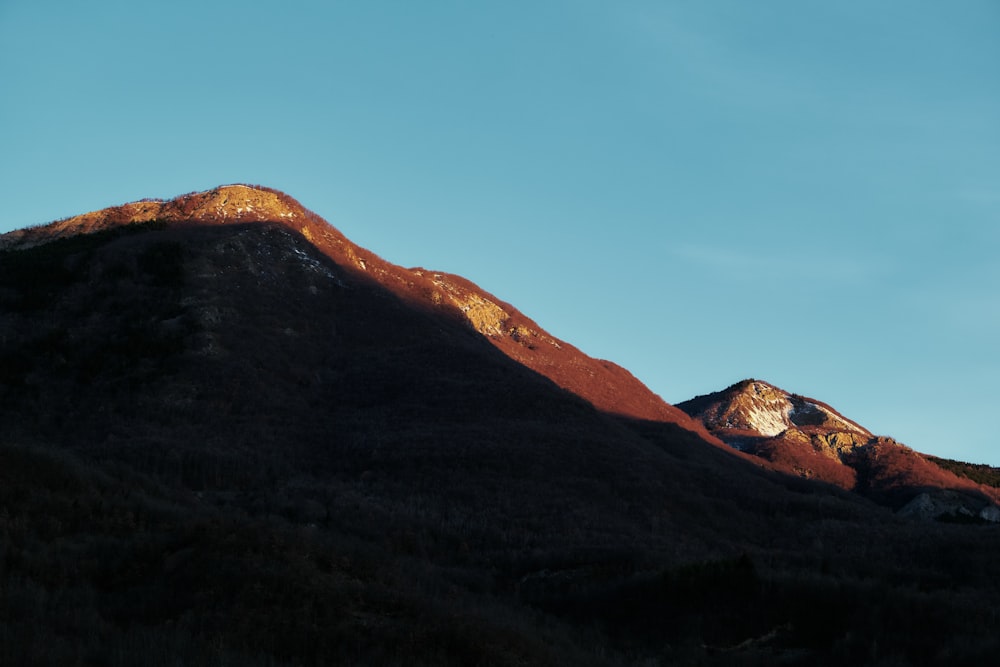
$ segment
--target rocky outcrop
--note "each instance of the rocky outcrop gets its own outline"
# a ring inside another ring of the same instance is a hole
[[[936,520],[959,522],[977,522],[1000,523],[1000,507],[994,504],[982,501],[968,495],[952,491],[921,492],[898,511],[898,515],[925,521]]]

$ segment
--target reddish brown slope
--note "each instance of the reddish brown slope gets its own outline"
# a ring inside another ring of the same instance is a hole
[[[702,421],[711,433],[732,446],[769,462],[782,471],[831,483],[846,489],[857,491],[887,504],[899,507],[919,492],[948,489],[970,493],[994,503],[1000,502],[1000,492],[995,488],[975,483],[940,467],[919,453],[887,437],[873,435],[870,431],[839,413],[826,403],[788,392],[762,381],[750,379],[734,384],[724,390],[679,403],[678,407]],[[982,509],[977,503],[976,513]]]
[[[407,301],[462,318],[504,354],[585,399],[602,411],[633,418],[675,423],[716,444],[720,444],[699,422],[661,399],[627,371],[612,362],[590,358],[572,345],[549,335],[520,311],[459,276],[420,269],[407,269],[385,261],[377,255],[353,243],[331,225],[284,193],[256,186],[229,185],[164,201],[150,200],[131,203],[0,236],[0,249],[37,245],[54,239],[116,227],[152,221],[172,223],[225,224],[256,222],[279,222],[303,235],[333,261],[357,275],[368,277]]]

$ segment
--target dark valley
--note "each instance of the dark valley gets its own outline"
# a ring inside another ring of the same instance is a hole
[[[236,185],[162,201],[142,201],[0,236],[0,664],[9,665],[470,665],[983,665],[1000,656],[1000,513],[997,469],[924,456],[845,417],[826,404],[751,379],[672,407],[617,365],[590,358],[510,305],[457,275],[396,266],[359,247],[289,196],[267,188]]]

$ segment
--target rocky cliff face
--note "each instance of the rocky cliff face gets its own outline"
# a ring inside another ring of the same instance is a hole
[[[818,400],[791,393],[759,380],[747,379],[720,391],[683,402],[677,406],[704,423],[711,433],[732,447],[770,462],[780,469],[802,477],[818,479],[865,495],[894,508],[910,507],[906,515],[924,518],[936,508],[943,508],[938,514],[954,512],[956,502],[964,503],[961,516],[977,516],[987,521],[995,514],[991,509],[1000,499],[997,489],[972,482],[941,468],[918,453],[888,437],[876,435]],[[908,503],[920,493],[926,496],[916,512]],[[946,500],[937,501],[934,494],[943,489],[952,489]]]

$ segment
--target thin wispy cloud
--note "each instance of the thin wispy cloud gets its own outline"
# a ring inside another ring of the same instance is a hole
[[[978,188],[970,188],[958,191],[955,196],[958,200],[967,203],[986,205],[995,205],[1000,204],[1000,189]]]
[[[755,105],[766,99],[768,105],[801,102],[808,98],[799,83],[772,69],[754,66],[752,62],[719,35],[697,25],[674,8],[662,6],[633,10],[625,10],[623,14],[624,22],[639,46],[660,69],[665,81],[679,74],[699,82],[698,89],[702,95],[741,105]]]
[[[982,340],[1000,333],[1000,270],[996,266],[973,263],[968,266],[937,275],[925,284],[906,290],[903,294],[903,302],[908,310],[914,314],[918,320],[925,321],[953,335],[960,335],[966,341],[977,339]]]
[[[751,272],[755,275],[777,279],[808,277],[815,280],[842,283],[847,282],[858,283],[871,279],[886,268],[885,264],[875,265],[859,258],[839,253],[807,252],[797,252],[777,249],[769,251],[721,245],[684,243],[670,249],[670,253],[677,259],[706,270],[739,275],[746,275]]]
[[[806,113],[838,123],[876,125],[920,131],[941,130],[943,117],[968,125],[990,127],[995,110],[972,104],[965,98],[942,94],[939,87],[948,83],[943,73],[928,73],[924,86],[902,86],[894,79],[911,55],[902,53],[900,47],[886,46],[883,34],[874,35],[866,24],[870,19],[870,10],[862,4],[843,7],[831,5],[818,14],[834,28],[824,33],[820,42],[812,43],[793,30],[774,35],[781,43],[761,51],[760,44],[744,37],[754,29],[741,27],[740,11],[746,9],[736,2],[729,12],[694,12],[663,5],[621,8],[622,23],[651,62],[657,63],[666,84],[679,73],[699,82],[699,94],[738,108],[783,114]],[[843,57],[829,59],[829,53],[843,53]]]

